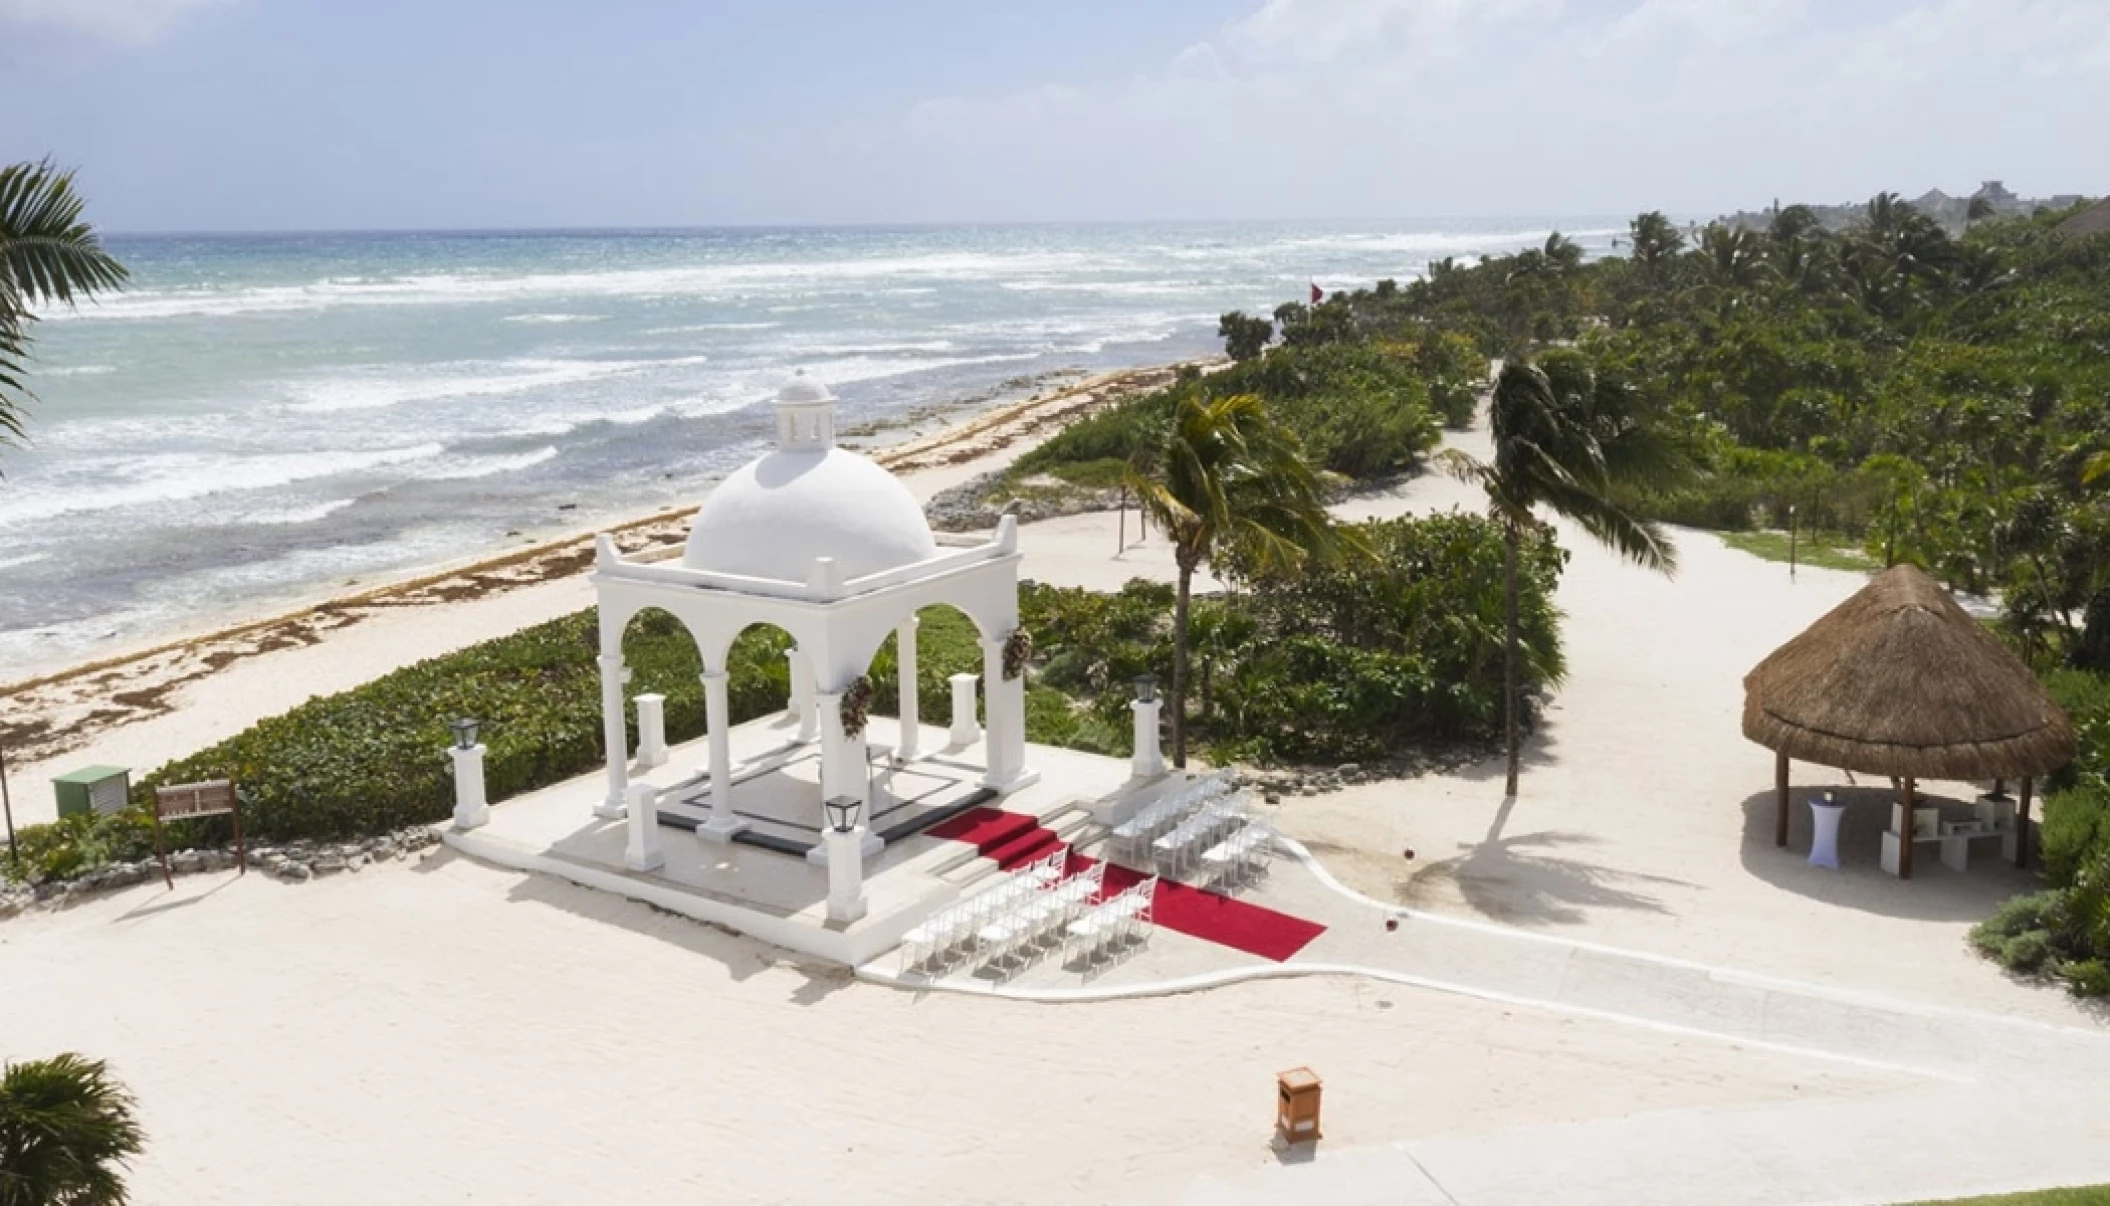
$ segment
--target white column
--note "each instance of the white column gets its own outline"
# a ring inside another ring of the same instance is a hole
[[[455,830],[466,831],[481,827],[489,820],[483,764],[486,748],[482,743],[466,749],[457,747],[451,749],[456,799],[453,821]]]
[[[802,649],[795,647],[787,652],[791,688],[790,693],[790,704],[793,715],[799,720],[798,741],[809,742],[818,737],[817,706],[814,678],[810,658]]]
[[[911,616],[897,626],[897,675],[899,682],[899,701],[900,735],[895,756],[904,763],[917,758],[920,748],[919,686],[917,652],[918,618]]]
[[[636,762],[640,769],[654,768],[664,764],[668,757],[665,735],[664,709],[665,695],[657,693],[645,693],[634,698],[639,730],[639,738]]]
[[[705,690],[708,733],[711,787],[710,817],[696,829],[699,836],[723,842],[747,827],[747,823],[733,813],[731,796],[733,788],[731,763],[728,688],[728,672],[721,670],[706,670],[701,677]]]
[[[1162,706],[1161,700],[1137,701],[1131,703],[1134,714],[1134,740],[1131,772],[1138,777],[1149,777],[1163,773],[1165,769],[1160,743],[1159,719]]]
[[[986,766],[982,785],[1009,792],[1030,782],[1023,765],[1024,678],[1006,679],[1003,674],[1003,640],[983,641],[985,660],[984,687],[987,735],[984,743]]]
[[[594,809],[594,814],[605,819],[619,819],[626,813],[628,743],[623,690],[627,674],[620,653],[604,653],[596,660],[600,670],[606,751],[608,787],[606,794]]]
[[[956,747],[972,744],[981,738],[981,730],[976,718],[977,704],[977,675],[962,672],[949,676],[952,693],[952,716],[949,740]]]
[[[647,782],[631,785],[628,794],[628,839],[624,863],[629,870],[642,872],[656,870],[664,866],[665,860],[660,840],[657,812],[658,789]]]
[[[829,885],[826,914],[829,921],[846,924],[864,917],[869,906],[862,892],[862,844],[868,829],[861,823],[851,830],[839,832],[824,822],[823,845],[826,851]]]

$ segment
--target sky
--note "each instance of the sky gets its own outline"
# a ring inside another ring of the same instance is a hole
[[[1859,201],[1878,191],[1966,193],[1993,177],[2026,196],[2110,192],[2110,0],[707,0],[0,0],[0,162],[48,157],[77,170],[93,222],[110,231],[670,226],[763,224],[1628,215],[1648,208],[1697,217],[1782,201]]]

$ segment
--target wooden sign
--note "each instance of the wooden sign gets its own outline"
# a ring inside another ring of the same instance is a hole
[[[227,779],[158,787],[155,794],[154,818],[157,852],[167,885],[172,889],[173,884],[162,826],[164,822],[224,815],[232,815],[240,873],[246,874],[246,851],[241,822],[241,798],[233,783]]]

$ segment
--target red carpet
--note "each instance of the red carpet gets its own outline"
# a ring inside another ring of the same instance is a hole
[[[1278,962],[1287,960],[1324,931],[1323,926],[1266,908],[1171,881],[1160,880],[1152,902],[1156,925]],[[924,832],[929,836],[975,844],[979,854],[995,859],[1001,869],[1009,870],[1066,846],[1032,817],[979,806]],[[1110,863],[1105,873],[1104,895],[1113,895],[1141,881],[1145,875]],[[1070,851],[1069,865],[1072,871],[1091,866],[1092,861]]]

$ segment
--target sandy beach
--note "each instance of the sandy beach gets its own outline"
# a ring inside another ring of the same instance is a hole
[[[1650,576],[1563,527],[1573,558],[1559,592],[1571,675],[1529,748],[1521,797],[1504,803],[1499,762],[1283,800],[1277,820],[1347,887],[1378,901],[1571,945],[1691,961],[1706,983],[1785,982],[1782,1013],[1832,991],[1881,999],[1880,1021],[1842,1030],[1868,1064],[1654,1025],[1638,981],[1629,1008],[1578,1010],[1547,1000],[1465,996],[1344,974],[1255,983],[1139,1000],[1056,1005],[897,991],[614,897],[446,853],[295,888],[254,876],[194,876],[0,924],[0,1057],[76,1048],[108,1057],[141,1095],[153,1144],[135,1179],[145,1201],[441,1201],[804,1200],[845,1189],[868,1201],[1521,1201],[1533,1159],[1555,1152],[1602,1183],[1560,1182],[1559,1197],[1577,1201],[1879,1201],[1967,1187],[1907,1160],[1866,1162],[1892,1128],[1960,1124],[1977,1101],[1979,1136],[2071,1153],[2106,1150],[2084,1111],[2057,1125],[1982,1103],[2061,1100],[2076,1089],[2061,1073],[2099,1059],[2103,1017],[2050,990],[2016,984],[1965,948],[1964,930],[2028,879],[1992,857],[1900,882],[1875,868],[1873,827],[1848,830],[1838,873],[1806,867],[1807,815],[1782,851],[1770,839],[1771,757],[1737,732],[1743,672],[1862,583],[1858,574],[1782,567],[1681,532],[1679,577]],[[166,689],[154,716],[114,725],[16,775],[18,810],[50,767],[89,760],[149,766],[319,692],[591,602],[576,572],[477,591],[482,569],[363,603],[357,623],[310,622],[314,639],[252,651]],[[1086,513],[1023,528],[1026,577],[1100,588],[1172,571],[1161,544],[1117,548],[1116,516]],[[1070,400],[1021,407],[886,454],[922,498],[1028,448]],[[1268,1144],[1273,1073],[1302,1063],[1325,1068],[1337,1115],[1315,1165]],[[2053,1024],[2019,1039],[1971,1039],[1969,1085],[1917,1069],[1930,1045],[1928,1009]],[[1430,474],[1342,505],[1352,518],[1476,506],[1467,486]],[[17,702],[86,698],[106,675],[206,666],[220,649],[177,651],[17,692]],[[1382,961],[1374,915],[1348,915],[1319,949],[1344,964]],[[1740,1165],[1726,1181],[1707,1163],[1657,1168],[1666,1135]],[[633,547],[679,539],[682,515],[628,529]],[[1877,792],[1836,772],[1799,767],[1797,784]],[[2012,1163],[2015,1177],[2098,1171],[2046,1158]],[[1838,1150],[1798,1178],[1791,1152],[1828,1143]],[[2006,1186],[1989,1160],[1970,1164],[1969,1186]],[[1964,799],[1968,784],[1927,784],[1934,794]],[[2050,1045],[2009,1061],[2005,1042]],[[1466,950],[1460,976],[1492,970]],[[218,639],[264,645],[261,630]],[[1483,432],[1450,441],[1483,452]]]
[[[319,694],[339,692],[403,666],[591,606],[592,532],[581,532],[276,614],[246,617],[220,630],[175,639],[0,686],[0,743],[6,747],[17,824],[49,821],[55,809],[47,780],[76,765],[113,763],[141,773],[211,744]],[[877,432],[872,453],[924,499],[1008,462],[1061,425],[1114,399],[1170,381],[1175,365],[1105,374],[935,426],[935,430]],[[625,553],[679,549],[693,507],[653,512],[607,528]],[[1087,558],[1075,566],[1036,561],[1033,573],[1045,580],[1111,588],[1126,579],[1118,562],[1103,570]]]

